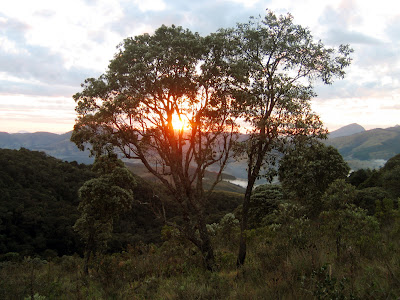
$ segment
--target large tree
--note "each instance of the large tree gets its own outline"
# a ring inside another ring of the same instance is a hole
[[[293,23],[292,15],[277,16],[269,10],[265,18],[253,19],[244,24],[238,24],[236,28],[223,31],[228,38],[231,49],[229,61],[232,79],[230,83],[234,91],[236,106],[241,112],[250,136],[246,143],[248,182],[243,204],[243,212],[241,224],[241,239],[237,264],[243,265],[246,255],[246,241],[244,233],[248,225],[247,218],[251,195],[256,179],[263,175],[263,167],[267,167],[275,158],[270,155],[272,149],[280,149],[282,141],[288,137],[300,135],[311,137],[318,137],[325,133],[317,115],[312,112],[309,101],[315,96],[314,87],[315,80],[319,79],[326,84],[331,84],[335,78],[341,78],[345,75],[344,68],[349,65],[351,60],[349,56],[352,51],[347,45],[341,45],[338,50],[326,47],[320,42],[315,42],[309,30]]]
[[[71,139],[82,149],[90,142],[93,153],[97,154],[117,148],[126,158],[140,160],[145,166],[169,191],[180,210],[183,222],[179,224],[170,224],[179,228],[181,234],[192,242],[202,251],[205,266],[209,269],[214,269],[215,263],[213,249],[207,232],[204,215],[209,196],[214,187],[221,179],[222,172],[230,156],[235,136],[235,127],[230,108],[231,99],[226,89],[226,64],[224,58],[224,44],[221,35],[215,34],[205,38],[180,27],[171,27],[161,26],[153,35],[145,34],[124,40],[109,66],[108,71],[97,79],[88,78],[83,85],[83,91],[74,95],[78,117]],[[219,167],[215,181],[206,192],[203,186],[203,179],[206,169],[211,165]]]

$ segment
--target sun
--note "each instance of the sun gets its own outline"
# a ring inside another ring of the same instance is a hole
[[[186,123],[181,117],[176,114],[175,113],[172,117],[172,125],[175,131],[176,130],[184,130],[186,126],[187,127]]]

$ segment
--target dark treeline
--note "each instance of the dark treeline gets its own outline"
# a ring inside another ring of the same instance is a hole
[[[0,232],[1,236],[0,249],[1,253],[15,252],[23,255],[57,255],[72,254],[80,248],[79,239],[72,229],[78,214],[77,207],[79,203],[77,191],[85,181],[91,179],[94,175],[89,166],[81,164],[64,162],[49,156],[42,152],[30,151],[23,147],[19,150],[0,149]]]

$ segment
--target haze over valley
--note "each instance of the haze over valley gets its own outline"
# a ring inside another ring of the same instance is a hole
[[[353,170],[365,168],[376,169],[382,167],[387,160],[400,152],[400,126],[385,128],[378,128],[366,130],[358,124],[352,123],[329,133],[328,138],[325,142],[327,145],[331,145],[338,149],[341,154]],[[94,159],[87,150],[83,152],[78,149],[75,144],[70,141],[71,133],[57,134],[48,132],[24,133],[12,133],[0,132],[0,148],[11,149],[18,149],[22,147],[32,150],[42,151],[51,156],[67,161],[75,161],[88,164],[93,163]],[[226,168],[225,173],[235,176],[239,185],[245,185],[245,181],[241,184],[240,180],[246,177],[246,166],[239,161],[232,161]]]

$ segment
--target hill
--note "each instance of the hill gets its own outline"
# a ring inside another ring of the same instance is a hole
[[[237,177],[227,174],[223,173],[222,176],[223,181],[219,182],[215,188],[216,191],[234,192],[235,193],[244,194],[246,189],[238,184],[232,183],[229,181],[235,181]],[[129,170],[133,173],[150,182],[158,182],[158,179],[154,175],[149,172],[143,164],[139,163],[135,163],[125,162],[125,164]],[[211,186],[215,179],[218,173],[210,171],[206,171],[204,179],[204,185],[205,189]]]
[[[64,134],[56,134],[47,132],[25,133],[19,133],[11,134],[4,132],[0,132],[0,148],[7,149],[16,149],[25,148],[34,151],[42,151],[51,156],[69,162],[75,161],[79,163],[92,164],[95,158],[89,156],[89,151],[80,151],[74,143],[70,141],[70,139],[72,132],[68,132]],[[126,163],[133,173],[148,180],[154,180],[153,176],[148,172],[144,165],[137,163]],[[218,184],[217,189],[231,192],[244,193],[244,188],[234,184],[225,181]],[[215,176],[215,172],[207,172],[206,176],[210,181]],[[227,180],[235,180],[235,177],[224,173],[223,178]]]
[[[330,133],[326,144],[336,147],[353,169],[368,168],[377,168],[382,166],[389,158],[394,156],[400,152],[400,126],[383,129],[379,128],[366,131],[362,126],[354,123],[343,127]],[[89,157],[89,151],[82,152],[78,149],[75,144],[70,141],[71,131],[64,134],[57,134],[45,132],[8,134],[10,133],[0,132],[0,148],[13,149],[18,149],[22,147],[32,150],[41,151],[59,159],[70,162],[75,161],[88,164],[93,163],[93,158]],[[246,178],[246,163],[243,161],[231,161],[224,172],[238,178]],[[135,170],[139,176],[148,177],[149,173],[136,163]],[[244,192],[232,185],[223,187],[224,183],[218,187],[226,190],[238,192]],[[234,178],[226,178],[224,179],[234,180]],[[213,171],[211,167],[209,171]]]
[[[84,163],[89,164],[93,163],[94,159],[90,157],[88,151],[81,152],[75,144],[70,141],[70,139],[72,132],[68,132],[63,134],[57,134],[46,132],[24,133],[19,133],[11,134],[4,132],[0,132],[0,148],[7,149],[19,149],[22,147],[31,150],[38,151],[42,151],[49,155],[62,160],[71,162],[76,161],[79,163]]]
[[[333,138],[329,137],[325,144],[331,145],[337,148],[345,160],[359,160],[363,161],[374,160],[383,160],[385,161],[399,153],[400,153],[400,126],[393,127],[384,129],[378,128],[357,133],[352,135]]]
[[[79,240],[72,228],[78,215],[77,206],[79,202],[77,191],[85,181],[91,179],[94,175],[91,171],[89,166],[82,164],[64,162],[49,156],[42,152],[30,151],[22,147],[20,150],[0,149],[0,253],[17,252],[26,255],[48,252],[56,253],[60,255],[73,253],[79,250],[80,246]]]
[[[329,133],[329,138],[335,138],[339,137],[348,136],[362,132],[366,131],[365,130],[361,125],[354,123],[353,123],[340,128],[336,130]]]

